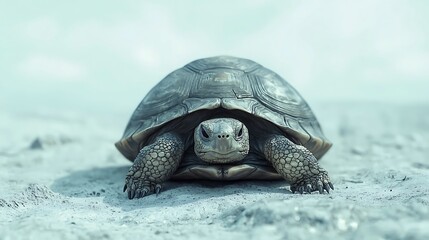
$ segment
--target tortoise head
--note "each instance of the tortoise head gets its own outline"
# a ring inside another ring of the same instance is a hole
[[[215,118],[217,119],[212,119],[201,122],[194,130],[194,150],[197,156],[202,160],[209,163],[228,163],[242,160],[249,152],[249,135],[247,127],[241,122],[235,119],[229,118]]]

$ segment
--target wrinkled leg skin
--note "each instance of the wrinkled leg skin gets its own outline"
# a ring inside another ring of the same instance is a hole
[[[125,180],[124,192],[128,189],[128,198],[130,199],[143,197],[154,192],[158,194],[162,188],[162,184],[171,177],[178,167],[184,151],[184,143],[179,137],[172,134],[167,133],[156,138],[153,143],[142,148],[136,158],[133,164],[129,170]]]
[[[314,191],[318,191],[323,194],[324,190],[329,193],[330,189],[334,189],[333,185],[330,180],[327,171],[318,165],[317,159],[312,154],[309,150],[302,146],[295,144],[284,136],[276,135],[271,137],[265,142],[264,149],[264,154],[267,160],[271,162],[278,173],[286,179],[290,184],[290,188],[293,193],[298,192],[302,194],[303,192],[310,193]]]

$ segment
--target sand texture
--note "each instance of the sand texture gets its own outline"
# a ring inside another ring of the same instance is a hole
[[[37,114],[13,111],[3,112],[0,121],[1,140],[0,145],[0,239],[223,239],[332,239],[340,237],[347,239],[429,239],[429,106],[422,104],[409,105],[364,103],[318,103],[312,105],[327,136],[335,145],[320,162],[329,172],[336,189],[330,194],[292,194],[284,182],[247,181],[228,183],[206,182],[168,182],[160,196],[151,195],[142,199],[128,200],[122,190],[125,175],[131,163],[119,154],[112,144],[120,138],[125,124],[123,116],[119,117],[84,113],[46,112]]]

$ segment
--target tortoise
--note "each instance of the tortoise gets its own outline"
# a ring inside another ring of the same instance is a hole
[[[328,192],[334,189],[326,170],[319,166],[318,161],[333,145],[324,135],[318,121],[307,103],[291,85],[274,72],[251,60],[229,56],[218,56],[196,60],[169,74],[148,92],[131,116],[122,138],[115,144],[118,150],[133,163],[126,176],[124,190],[130,199],[143,197],[153,193],[159,194],[164,182],[170,179],[198,179],[227,181],[247,179],[285,179],[290,185],[290,190],[294,193]]]

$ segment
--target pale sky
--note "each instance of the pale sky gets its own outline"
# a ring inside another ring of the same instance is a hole
[[[369,0],[359,1],[331,0],[321,1],[229,1],[189,1],[53,1],[35,1],[0,1],[0,108],[68,108],[77,110],[81,108],[130,113],[149,89],[170,72],[195,59],[219,55],[230,55],[251,59],[275,71],[291,83],[309,102],[330,100],[343,101],[429,102],[428,92],[429,82],[429,1],[414,1]]]

